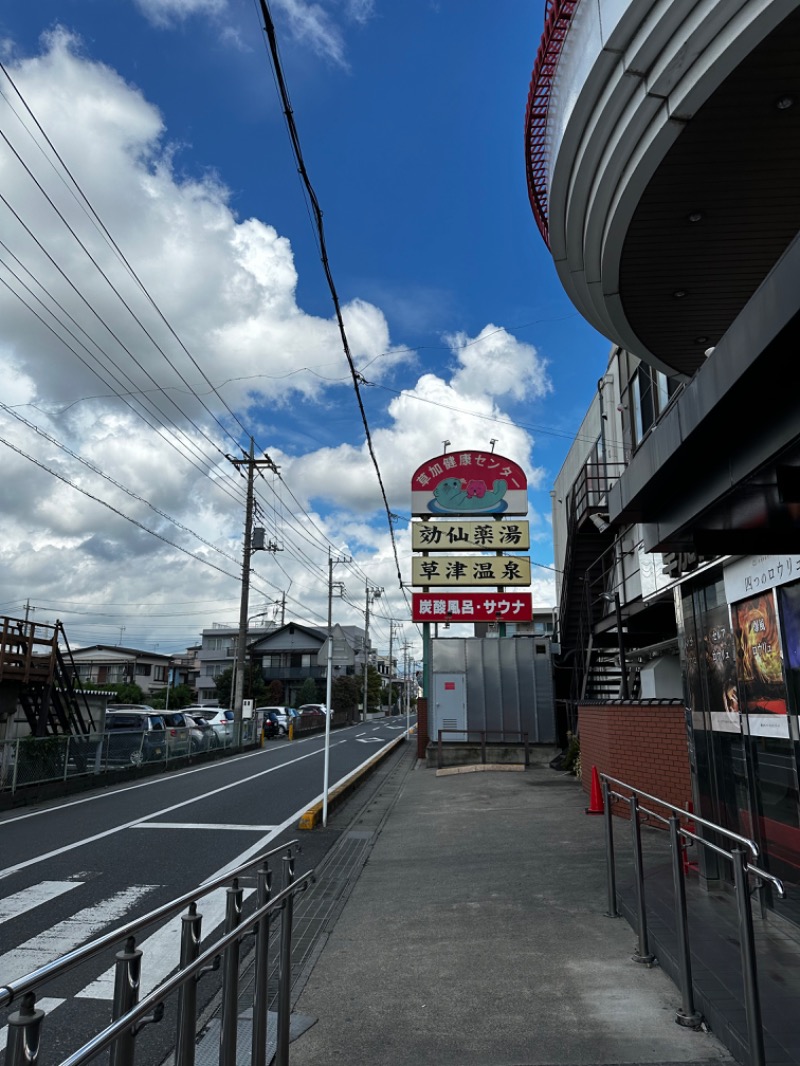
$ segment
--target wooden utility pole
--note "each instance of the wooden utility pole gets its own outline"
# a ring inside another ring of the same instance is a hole
[[[251,559],[252,552],[259,549],[253,545],[253,486],[255,469],[266,468],[278,473],[278,468],[266,454],[263,459],[255,459],[253,438],[251,436],[249,451],[244,459],[226,456],[237,469],[246,468],[247,489],[246,494],[245,521],[239,626],[236,656],[231,694],[231,708],[234,714],[234,729],[235,743],[241,744],[242,732],[242,707],[244,695],[247,635],[248,629],[249,594]],[[265,549],[263,543],[258,546]]]

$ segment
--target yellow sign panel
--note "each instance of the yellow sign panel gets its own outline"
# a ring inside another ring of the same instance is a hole
[[[531,581],[531,566],[529,557],[495,556],[466,557],[462,556],[440,556],[433,558],[416,557],[412,559],[412,585],[430,587],[529,586]]]
[[[412,550],[432,552],[446,551],[526,550],[530,548],[529,522],[525,520],[515,521],[442,520],[444,521],[412,522]]]

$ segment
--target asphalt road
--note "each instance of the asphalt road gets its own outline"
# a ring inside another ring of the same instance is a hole
[[[298,873],[315,865],[336,839],[336,832],[295,832],[299,816],[322,796],[325,737],[323,733],[292,741],[275,739],[253,752],[131,783],[0,815],[0,987],[103,933],[145,913],[258,854],[300,838],[304,853],[297,863]],[[113,986],[113,951],[78,967],[43,990],[40,1004],[46,1011],[41,1064],[57,1062],[109,1021]],[[330,736],[330,788],[405,730],[404,716],[334,730]],[[160,930],[155,925],[142,939],[142,996],[163,981],[177,964],[180,918]],[[224,920],[224,890],[218,890],[202,905],[204,941]],[[171,1045],[171,1027],[159,1025],[147,1030],[148,1055],[138,1061],[159,1062]],[[0,1012],[0,1055],[6,1047],[6,1013]],[[217,980],[204,981],[201,999],[213,996]],[[255,876],[243,880],[246,898],[253,895]],[[274,872],[278,885],[282,867],[278,859]]]

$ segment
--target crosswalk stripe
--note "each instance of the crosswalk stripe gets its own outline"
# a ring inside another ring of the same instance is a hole
[[[45,998],[36,1000],[36,1007],[44,1011],[46,1015],[66,1001],[64,999],[54,998]],[[7,1045],[8,1033],[8,1026],[4,1026],[0,1031],[0,1050],[5,1050]]]
[[[137,946],[143,951],[140,982],[140,994],[142,998],[160,984],[179,965],[181,926],[181,916],[178,915]],[[213,891],[198,902],[198,913],[202,913],[202,936],[207,936],[225,919],[227,889],[221,888]],[[114,989],[114,965],[77,993],[75,997],[112,1001]],[[253,888],[244,891],[244,899],[253,893]]]
[[[77,880],[70,881],[44,881],[0,900],[0,924],[25,913],[79,886],[84,882]]]
[[[21,944],[16,948],[0,956],[0,984],[5,984],[27,974],[48,962],[56,959],[84,943],[124,915],[132,905],[156,886],[146,885],[128,887],[114,895],[78,912],[71,917]]]

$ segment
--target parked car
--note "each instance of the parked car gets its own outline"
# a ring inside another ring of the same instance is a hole
[[[290,721],[297,716],[298,712],[296,708],[283,706],[273,706],[269,707],[262,707],[255,710],[256,721],[262,723],[268,718],[275,724],[280,735],[287,735]]]
[[[298,720],[300,730],[305,729],[324,728],[327,716],[321,705],[309,704],[299,708]]]
[[[165,711],[161,713],[165,723],[168,753],[170,757],[190,754],[191,750],[191,724],[186,714],[181,711]]]
[[[218,747],[220,743],[217,731],[206,718],[198,714],[189,713],[184,711],[189,723],[192,752],[206,751]]]
[[[220,742],[224,744],[232,742],[233,736],[233,730],[234,714],[232,711],[218,708],[203,708],[191,712],[203,716],[216,731]]]
[[[106,748],[106,759],[112,763],[127,763],[137,766],[145,762],[165,759],[167,755],[166,725],[162,716],[152,708],[144,705],[118,705],[108,709],[105,716]]]

